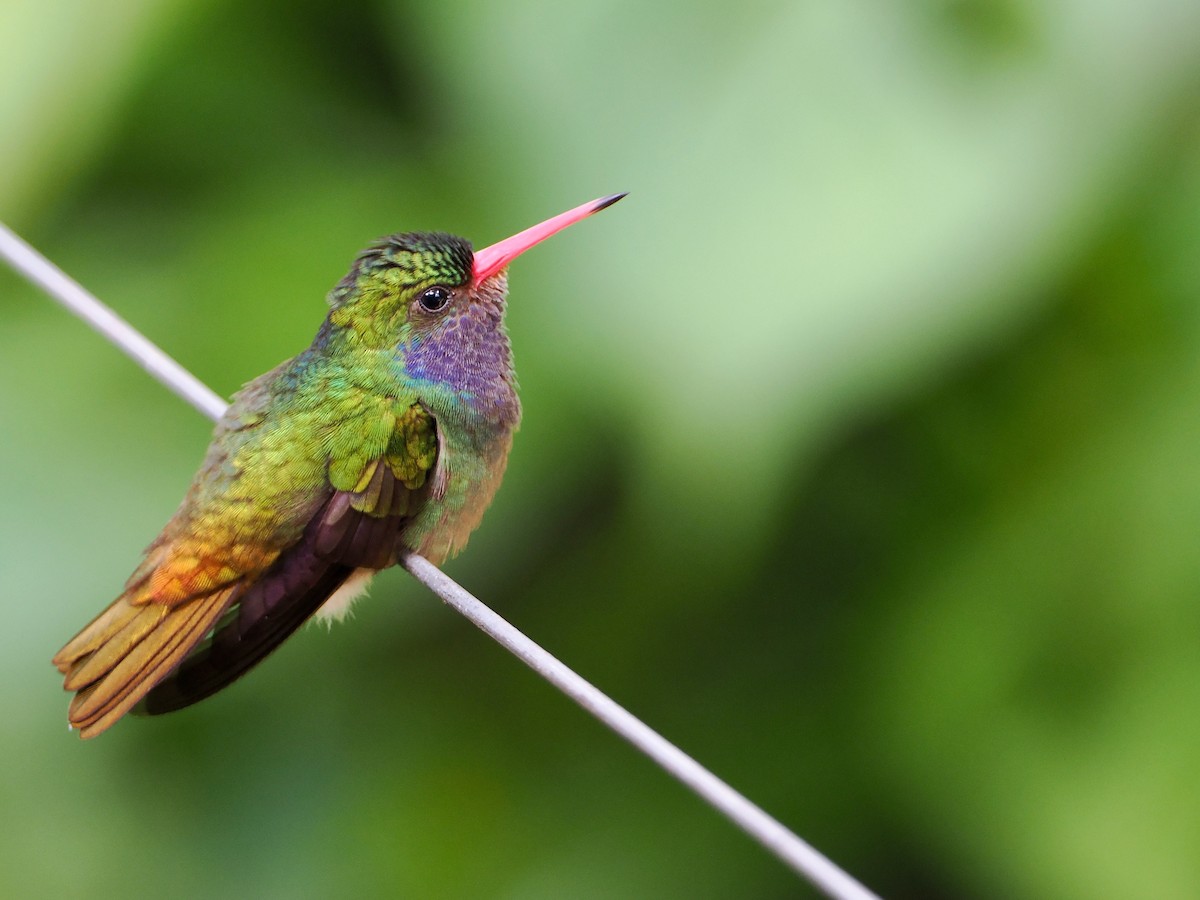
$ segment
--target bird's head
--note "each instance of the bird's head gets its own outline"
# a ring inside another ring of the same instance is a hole
[[[475,253],[467,240],[444,233],[426,232],[396,234],[382,239],[361,252],[348,273],[330,294],[331,324],[355,331],[362,343],[381,349],[391,346],[403,351],[440,337],[448,339],[460,332],[464,340],[475,339],[481,329],[500,331],[507,288],[506,268],[515,257],[566,227],[618,201],[624,194],[598,199],[547,220]]]

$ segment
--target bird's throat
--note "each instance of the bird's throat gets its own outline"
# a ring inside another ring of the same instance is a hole
[[[430,384],[439,395],[452,397],[489,421],[507,427],[515,426],[519,413],[515,389],[510,344],[498,311],[471,310],[448,320],[438,328],[423,336],[403,351],[404,372],[409,378]]]

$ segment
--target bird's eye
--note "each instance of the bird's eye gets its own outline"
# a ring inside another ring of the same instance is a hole
[[[449,290],[444,287],[438,286],[426,289],[421,295],[419,301],[421,306],[425,311],[432,312],[436,312],[442,310],[448,303],[451,295]]]

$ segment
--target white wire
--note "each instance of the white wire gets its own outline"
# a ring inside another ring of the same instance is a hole
[[[224,400],[168,355],[4,225],[0,222],[0,255],[16,270],[118,347],[166,387],[212,420],[219,419],[226,407]]]
[[[679,749],[511,625],[424,558],[410,553],[400,562],[414,577],[494,640],[698,795],[784,863],[834,900],[879,900],[875,894],[786,827]],[[160,382],[212,420],[219,419],[226,409],[224,400],[0,222],[0,255],[15,269],[129,355]]]
[[[411,553],[401,560],[403,567],[447,603],[527,665],[705,800],[778,858],[830,896],[842,900],[878,900],[877,896],[790,830],[595,687],[490,609],[423,557]]]

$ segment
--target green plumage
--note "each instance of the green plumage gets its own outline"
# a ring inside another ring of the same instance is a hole
[[[152,715],[185,707],[218,691],[257,664],[315,612],[339,615],[374,572],[394,564],[403,550],[416,551],[438,565],[463,547],[498,489],[520,414],[504,317],[508,262],[544,238],[621,198],[614,195],[571,210],[478,252],[460,238],[438,233],[396,234],[367,248],[329,295],[330,311],[309,349],[246,385],[233,399],[181,506],[150,547],[118,598],[54,657],[67,689],[76,692],[68,717],[84,738],[99,734],[134,707]]]

